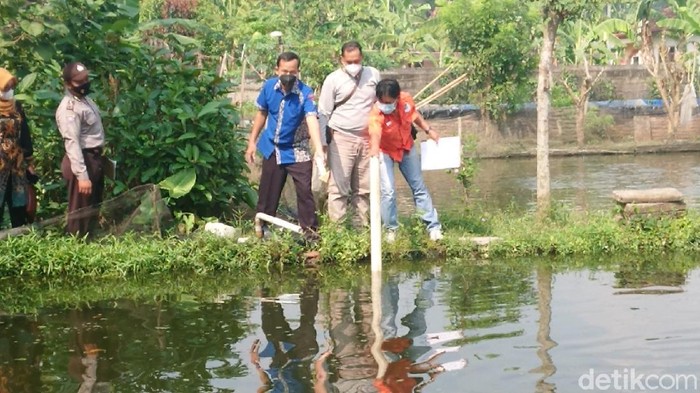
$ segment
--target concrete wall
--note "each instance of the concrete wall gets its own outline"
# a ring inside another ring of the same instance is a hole
[[[696,111],[690,122],[681,125],[673,137],[669,138],[667,117],[664,109],[600,109],[596,116],[612,116],[613,124],[602,137],[587,135],[587,145],[604,142],[643,144],[663,143],[669,139],[677,141],[700,141],[700,114]],[[520,144],[524,147],[533,146],[536,142],[536,122],[537,114],[535,110],[523,110],[508,117],[489,131],[482,123],[478,112],[469,112],[461,117],[462,131],[465,135],[477,135],[481,147],[485,146],[487,151],[494,151],[493,147],[505,144]],[[550,145],[554,148],[576,145],[575,120],[575,108],[552,108],[549,120],[549,135]],[[455,135],[458,130],[458,120],[454,118],[436,118],[430,120],[431,125],[443,135]]]

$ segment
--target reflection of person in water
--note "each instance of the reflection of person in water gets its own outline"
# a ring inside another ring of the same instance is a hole
[[[329,302],[330,326],[329,333],[332,344],[332,355],[328,363],[330,377],[329,381],[332,391],[347,392],[368,392],[377,390],[372,387],[372,381],[376,377],[378,366],[371,352],[371,347],[375,340],[375,335],[372,329],[372,308],[370,287],[362,284],[358,287],[350,290],[342,289],[333,289],[329,295]]]
[[[41,354],[43,345],[40,337],[39,322],[23,316],[16,316],[10,317],[0,316],[0,393],[17,393],[42,391],[40,378]]]
[[[317,314],[319,293],[318,286],[314,277],[309,276],[301,292],[300,299],[300,319],[298,328],[292,329],[285,317],[282,306],[279,302],[271,301],[262,301],[262,329],[268,342],[263,350],[259,351],[260,341],[256,340],[251,349],[251,362],[255,365],[262,384],[257,392],[307,392],[312,391],[311,361],[318,351],[318,344],[316,340],[315,319]],[[263,369],[260,363],[260,357],[271,357],[271,363],[267,369]]]
[[[81,382],[77,393],[99,393],[111,391],[111,385],[105,381],[111,378],[108,358],[104,355],[108,352],[109,339],[104,327],[100,325],[102,316],[99,310],[95,309],[71,310],[70,318],[72,322],[74,331],[71,346],[73,350],[70,356],[68,368],[71,376]]]
[[[429,274],[425,279],[421,280],[420,287],[415,297],[414,304],[414,309],[408,314],[401,318],[401,324],[409,330],[403,337],[411,340],[413,344],[405,349],[410,352],[406,354],[411,359],[416,360],[432,348],[423,340],[419,340],[426,334],[427,326],[425,314],[428,309],[433,306],[432,296],[437,284],[437,280],[433,274]],[[398,312],[399,292],[398,284],[400,279],[398,276],[389,276],[382,289],[382,328],[385,338],[397,337],[398,331],[396,324],[396,320]]]
[[[462,367],[466,364],[463,360],[441,364],[437,363],[437,359],[446,351],[436,351],[430,356],[426,360],[418,361],[399,355],[408,352],[407,349],[411,348],[412,340],[405,337],[399,337],[386,340],[382,343],[382,350],[394,356],[400,356],[388,365],[382,378],[375,381],[374,385],[380,393],[410,393],[416,391],[434,380],[437,375],[445,371]],[[427,374],[428,378],[426,379],[416,374]]]
[[[408,314],[401,318],[401,324],[408,329],[407,334],[397,338],[398,329],[396,325],[399,299],[398,276],[390,276],[382,289],[382,327],[385,339],[381,347],[390,362],[381,380],[375,381],[375,386],[381,392],[406,393],[415,391],[424,385],[433,381],[436,376],[443,371],[462,368],[467,362],[463,360],[441,364],[437,364],[437,359],[446,352],[455,350],[458,348],[446,348],[434,350],[431,344],[435,344],[462,337],[460,332],[443,332],[435,334],[427,334],[426,311],[433,305],[432,296],[437,285],[437,281],[433,274],[429,274],[425,279],[421,280],[419,289],[414,300],[414,309]],[[415,374],[427,374],[427,379]]]

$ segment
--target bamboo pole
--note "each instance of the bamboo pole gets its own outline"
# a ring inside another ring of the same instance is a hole
[[[245,122],[244,121],[242,114],[243,113],[242,109],[244,101],[245,88],[246,82],[245,84],[246,77],[245,79],[246,67],[246,60],[245,56],[246,44],[243,44],[240,60],[241,60],[241,77],[239,95],[239,118],[241,128]]]
[[[454,65],[450,65],[424,87],[418,92],[414,95],[414,101],[432,85],[448,72],[452,69]]]
[[[423,100],[420,101],[416,106],[418,109],[428,104],[446,93],[458,85],[462,82],[468,77],[466,73],[460,76],[439,90]]]

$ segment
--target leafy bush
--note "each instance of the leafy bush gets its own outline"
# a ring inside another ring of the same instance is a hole
[[[92,72],[94,99],[100,107],[106,131],[108,154],[119,162],[117,181],[110,186],[113,194],[143,183],[156,183],[167,177],[181,173],[194,174],[195,183],[190,193],[172,202],[177,209],[194,212],[200,215],[216,215],[231,202],[252,202],[243,155],[245,136],[236,126],[239,117],[226,96],[231,86],[215,74],[216,65],[207,63],[198,50],[199,41],[138,22],[139,2],[135,0],[105,1],[53,0],[28,4],[19,0],[0,2],[0,64],[12,70],[22,81],[17,99],[25,101],[34,139],[38,169],[42,177],[41,216],[53,215],[64,208],[65,193],[59,167],[64,150],[54,120],[54,113],[62,96],[61,71],[63,64],[75,60],[83,61]]]
[[[585,123],[585,131],[587,140],[595,140],[610,139],[610,132],[615,124],[613,116],[608,114],[601,114],[597,108],[590,107],[586,114]]]

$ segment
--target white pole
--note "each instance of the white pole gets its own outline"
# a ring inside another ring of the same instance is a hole
[[[460,160],[460,165],[461,167],[463,150],[462,135],[462,116],[461,116],[457,118],[458,122],[458,133],[460,148],[459,154]]]
[[[381,253],[382,255],[381,240],[381,226],[380,203],[380,181],[379,156],[370,157],[370,225],[371,247],[371,272],[382,271]]]

